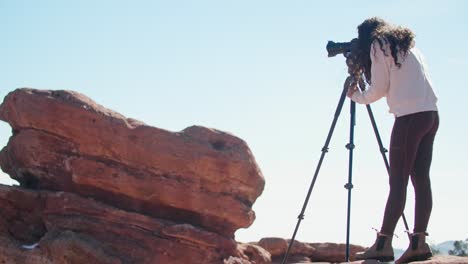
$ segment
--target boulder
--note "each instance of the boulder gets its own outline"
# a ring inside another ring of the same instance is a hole
[[[177,133],[153,127],[115,112],[99,105],[84,95],[71,91],[54,91],[23,88],[9,93],[0,106],[0,119],[11,124],[13,134],[8,143],[0,152],[0,168],[19,182],[20,187],[0,186],[0,263],[29,263],[33,264],[66,263],[214,263],[222,263],[232,258],[245,263],[268,262],[269,253],[259,247],[251,246],[239,247],[234,239],[236,229],[249,227],[256,217],[251,207],[264,188],[264,179],[247,144],[242,140],[226,132],[194,125]]]
[[[243,140],[222,131],[196,126],[190,127],[180,132],[172,132],[150,126],[107,109],[81,94],[71,91],[57,91],[26,89],[19,89],[8,94],[0,108],[0,119],[9,123],[13,129],[13,135],[8,144],[0,153],[0,167],[24,187],[35,189],[71,192],[87,197],[91,197],[119,208],[169,220],[186,222],[231,237],[236,229],[250,226],[255,217],[251,207],[264,188],[264,179],[247,145]]]

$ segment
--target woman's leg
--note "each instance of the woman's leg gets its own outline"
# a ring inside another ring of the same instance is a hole
[[[415,192],[415,221],[414,232],[410,237],[410,243],[407,250],[402,255],[395,263],[397,264],[415,261],[425,260],[433,256],[433,254],[430,247],[426,241],[427,232],[426,232],[432,208],[432,194],[429,174],[432,157],[433,143],[439,124],[438,112],[432,112],[430,122],[432,125],[429,131],[422,139],[419,145],[415,162],[411,177]]]
[[[413,170],[415,162],[421,141],[433,126],[432,112],[422,112],[397,118],[392,131],[390,147],[390,190],[386,205],[383,222],[382,221],[381,232],[385,234],[393,234],[397,223],[404,210],[406,200],[407,186],[410,174]]]
[[[433,144],[439,124],[439,120],[437,112],[433,112],[433,126],[430,132],[421,140],[416,158],[413,172],[411,175],[411,179],[415,192],[415,218],[414,233],[426,232],[432,209],[432,195],[430,179],[430,172],[429,174],[432,158]]]

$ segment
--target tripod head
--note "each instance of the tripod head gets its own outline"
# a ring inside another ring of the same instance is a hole
[[[355,55],[351,52],[349,52],[342,54],[344,55],[346,59],[346,63],[348,68],[348,72],[349,76],[347,77],[345,81],[344,88],[350,89],[348,88],[354,87],[358,88],[362,91],[364,91],[366,86],[365,84],[364,77],[364,73],[363,69],[357,61],[357,59]]]

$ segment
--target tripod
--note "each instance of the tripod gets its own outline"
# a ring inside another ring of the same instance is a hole
[[[357,85],[363,90],[365,86],[361,72],[353,66],[352,62],[347,57],[348,71],[349,75],[345,81],[342,93],[338,103],[330,129],[327,137],[317,166],[303,206],[298,218],[298,220],[292,237],[289,243],[287,251],[282,261],[282,264],[286,264],[287,259],[294,242],[297,232],[301,222],[304,218],[304,214],[311,194],[313,189],[320,169],[325,155],[328,151],[328,147],[339,116],[343,107],[347,92],[350,86]],[[351,191],[353,187],[352,180],[353,151],[355,146],[354,143],[354,137],[355,115],[356,103],[350,99],[350,124],[349,143],[345,146],[349,151],[348,181],[344,186],[348,191],[347,216],[346,250],[346,257],[345,261],[349,263],[350,214],[351,216]],[[370,105],[366,105],[367,111],[371,121],[373,128],[388,174],[390,173],[390,167],[386,155],[387,149],[385,149],[378,131],[374,116],[371,109]],[[403,213],[402,217],[406,230],[409,230],[405,216]]]

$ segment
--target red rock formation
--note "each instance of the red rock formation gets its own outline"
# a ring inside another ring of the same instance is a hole
[[[299,262],[303,263],[320,262],[332,262],[337,263],[345,260],[346,244],[326,243],[306,243],[298,241],[295,241],[291,249],[288,259],[288,263],[294,263]],[[290,240],[286,240],[281,238],[263,238],[256,244],[270,252],[273,263],[281,263],[287,250]],[[364,247],[354,245],[350,245],[350,255],[353,256],[356,252],[363,251]]]
[[[9,123],[15,132],[6,149],[1,152],[0,158],[3,170],[25,186],[42,189],[66,191],[96,198],[120,208],[131,210],[166,219],[179,220],[191,219],[191,223],[231,237],[237,228],[248,227],[255,219],[251,206],[263,190],[264,180],[245,142],[224,132],[200,127],[190,127],[179,133],[174,133],[149,126],[106,109],[80,94],[68,91],[45,91],[29,89],[21,89],[7,95],[0,109],[0,119]]]
[[[0,187],[0,252],[7,263],[51,263],[220,263],[229,256],[240,257],[233,235],[238,228],[247,227],[255,220],[252,205],[263,190],[264,180],[251,152],[244,141],[225,132],[196,126],[175,133],[145,125],[141,122],[127,118],[101,106],[79,93],[68,91],[48,91],[29,89],[19,89],[7,95],[0,108],[0,118],[12,126],[13,134],[7,145],[0,153],[0,168],[29,190],[7,187]],[[29,250],[21,249],[20,245],[38,243],[36,248]]]
[[[468,264],[468,257],[447,256],[439,255],[435,256],[428,260],[411,262],[411,264]],[[378,261],[372,260],[368,260],[364,261],[361,261],[349,262],[349,264],[379,264],[383,263]]]
[[[28,190],[12,187],[0,186],[0,206],[3,217],[1,221],[0,259],[9,263],[206,263],[221,263],[222,259],[236,251],[236,245],[233,240],[188,224],[177,223],[117,209],[94,200],[69,193]],[[31,245],[38,242],[37,248],[29,250],[22,248],[23,245]],[[22,262],[26,259],[35,259],[39,262],[32,261]]]
[[[297,263],[308,264],[319,263],[323,264],[328,263],[370,264],[377,264],[382,263],[375,260],[355,261],[354,262],[351,256],[351,262],[344,262],[345,256],[345,244],[325,243],[306,243],[298,241],[295,241],[288,258],[287,263]],[[277,264],[281,264],[287,249],[289,241],[282,238],[273,238],[263,238],[257,243],[249,243],[263,249],[270,253],[272,262],[266,262],[266,263]],[[468,257],[444,256],[437,255],[426,261],[411,262],[417,264],[468,264]],[[256,250],[247,250],[250,254],[249,259],[262,259],[262,256],[269,256],[262,251]],[[249,264],[254,262],[244,262],[246,258],[242,259],[232,257],[226,264]],[[350,245],[350,253],[352,257],[356,252],[364,250],[362,246]],[[238,250],[242,252],[246,250],[245,244],[241,247],[238,246]],[[265,263],[260,261],[256,263]]]
[[[234,257],[232,256],[228,259],[223,262],[226,264],[271,264],[271,255],[268,251],[261,247],[257,245],[250,243],[238,243],[237,248],[237,252],[238,257]]]

